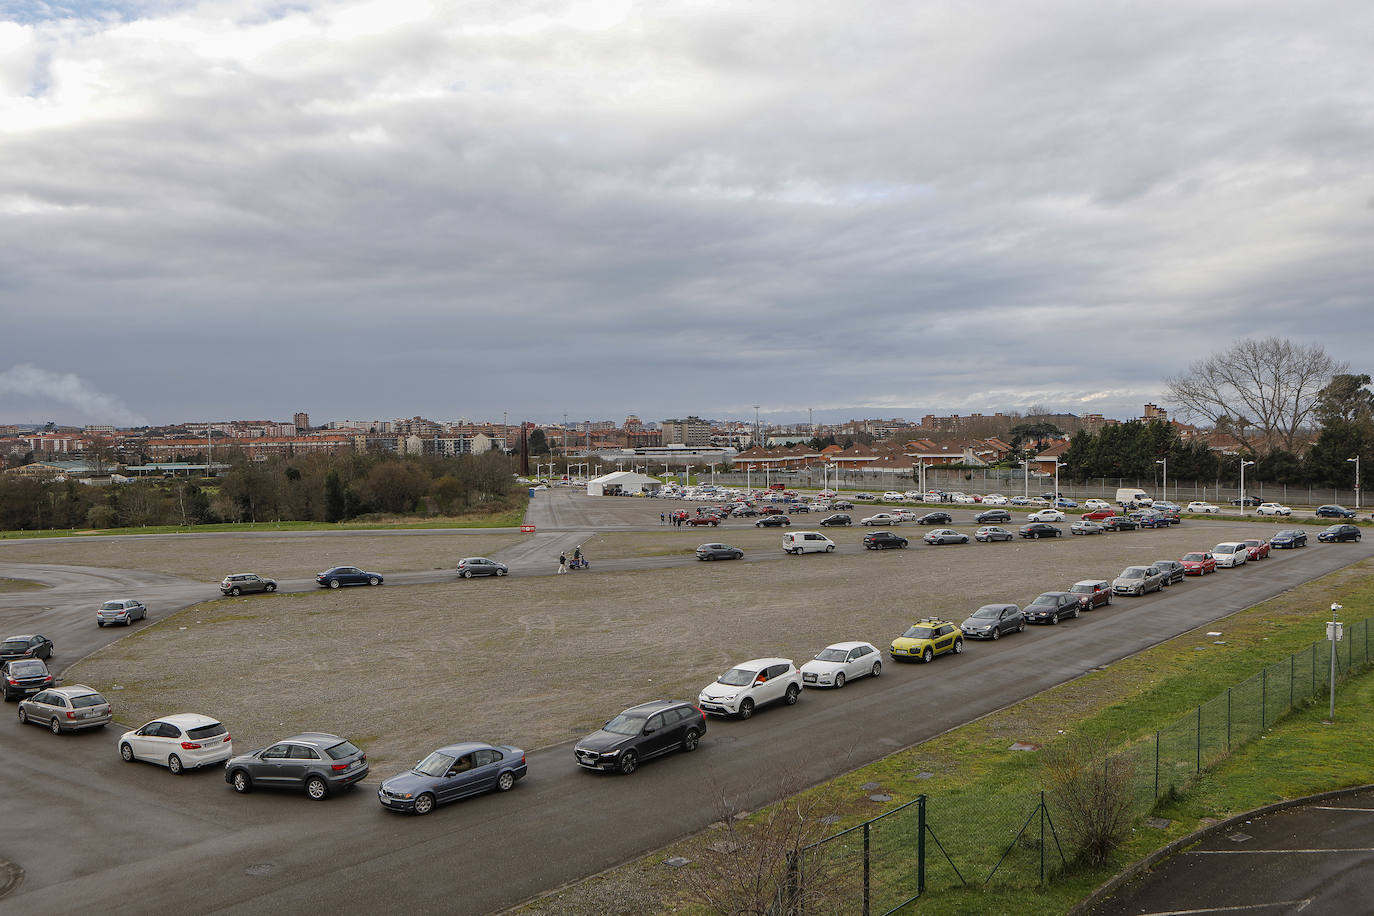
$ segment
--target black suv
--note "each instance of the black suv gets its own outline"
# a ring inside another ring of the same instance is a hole
[[[865,548],[870,549],[903,548],[908,547],[908,540],[889,531],[878,531],[865,534],[863,541]]]
[[[350,742],[338,736],[322,733],[304,733],[283,740],[267,748],[231,758],[225,765],[225,780],[239,793],[247,793],[258,787],[272,787],[304,790],[311,799],[320,800],[365,778],[369,770],[366,754]]]
[[[1325,529],[1316,536],[1319,542],[1345,542],[1350,541],[1357,542],[1361,540],[1361,532],[1358,527],[1348,524],[1338,524]]]
[[[688,752],[695,750],[706,729],[705,714],[688,701],[655,700],[626,709],[599,729],[578,741],[574,751],[576,762],[587,769],[614,770],[627,775],[636,771],[640,762],[679,749]]]
[[[1324,505],[1315,510],[1316,517],[1343,518],[1354,518],[1357,512],[1338,505]]]
[[[850,526],[852,523],[852,518],[847,514],[839,513],[830,515],[820,520],[819,525],[828,527],[831,526]]]
[[[975,517],[975,522],[979,524],[991,524],[1009,522],[1011,519],[1011,513],[1004,509],[994,508],[983,511]]]

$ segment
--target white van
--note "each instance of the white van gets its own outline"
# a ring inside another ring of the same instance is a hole
[[[1143,506],[1153,506],[1153,500],[1142,489],[1134,488],[1119,488],[1116,493],[1116,503],[1122,507],[1131,509]]]
[[[833,552],[836,546],[834,542],[823,534],[813,531],[796,531],[787,533],[783,537],[783,548],[785,552],[796,555],[808,552]]]
[[[1237,542],[1225,542],[1215,546],[1212,550],[1218,568],[1229,568],[1245,564],[1248,557],[1248,548],[1246,544]]]

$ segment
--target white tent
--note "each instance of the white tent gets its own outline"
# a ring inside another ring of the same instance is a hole
[[[616,471],[590,480],[587,484],[587,494],[596,496],[609,495],[624,495],[655,491],[661,487],[661,483],[658,479],[634,472]]]

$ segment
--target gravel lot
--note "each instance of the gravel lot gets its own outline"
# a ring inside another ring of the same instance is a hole
[[[1168,557],[1281,526],[1188,522],[1171,529],[1052,540],[869,552],[857,548],[863,529],[840,530],[837,553],[785,558],[779,550],[780,531],[748,528],[601,534],[589,544],[589,555],[656,552],[718,539],[777,557],[764,562],[695,564],[674,568],[462,581],[445,584],[254,597],[207,602],[134,633],[77,665],[66,678],[110,690],[121,722],[141,722],[174,709],[221,716],[245,750],[306,728],[336,732],[363,743],[381,770],[413,762],[438,744],[468,737],[534,748],[580,736],[626,705],[654,697],[691,697],[724,669],[743,658],[776,654],[802,661],[829,642],[862,637],[883,646],[915,618],[940,614],[958,621],[978,605],[1001,599],[1027,604],[1037,593],[1089,577],[1112,578],[1123,566]],[[231,567],[307,576],[344,557],[385,570],[443,567],[466,553],[496,554],[521,535],[487,534],[351,538],[347,546],[330,537],[248,538],[226,548],[222,540],[23,545],[34,561],[124,565],[216,579]],[[1099,615],[1133,613],[1133,599],[1122,599]],[[903,533],[919,538],[920,526],[906,525]]]

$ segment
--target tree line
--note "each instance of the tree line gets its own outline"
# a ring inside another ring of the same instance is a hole
[[[255,463],[234,452],[222,457],[231,467],[215,479],[155,479],[108,486],[87,486],[70,479],[61,481],[28,479],[8,474],[0,475],[0,530],[28,530],[277,521],[340,522],[372,516],[434,517],[504,512],[518,505],[518,494],[508,457],[498,452],[453,457],[358,453],[278,457]]]

